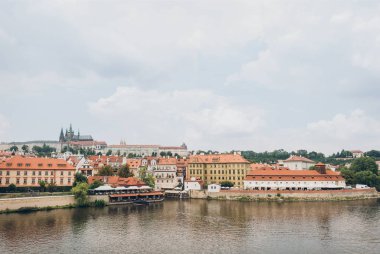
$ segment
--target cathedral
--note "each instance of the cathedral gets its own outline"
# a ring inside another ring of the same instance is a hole
[[[65,130],[65,134],[63,131],[63,128],[61,128],[61,130],[59,138],[59,142],[63,142],[80,141],[94,141],[91,135],[80,135],[79,129],[77,134],[76,135],[72,128],[72,126],[70,123],[70,128]]]

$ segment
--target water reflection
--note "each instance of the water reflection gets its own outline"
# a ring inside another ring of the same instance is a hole
[[[1,253],[34,253],[39,252],[76,253],[120,253],[124,252],[133,253],[192,253],[196,252],[203,253],[321,253],[360,252],[375,253],[380,243],[380,200],[372,200],[341,202],[305,202],[283,203],[189,200],[187,201],[168,201],[148,206],[114,206],[103,208],[66,209],[26,214],[16,214],[0,215],[0,245]]]

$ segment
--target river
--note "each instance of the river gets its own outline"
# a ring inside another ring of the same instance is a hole
[[[336,202],[291,202],[287,203],[189,200],[185,201],[167,200],[162,203],[148,206],[113,206],[102,208],[62,209],[22,214],[0,214],[0,253],[201,253],[380,253],[380,200],[371,200]]]

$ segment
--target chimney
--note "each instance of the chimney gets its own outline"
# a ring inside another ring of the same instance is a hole
[[[317,163],[315,166],[316,170],[317,171],[321,174],[326,174],[326,165],[320,162],[321,163]]]

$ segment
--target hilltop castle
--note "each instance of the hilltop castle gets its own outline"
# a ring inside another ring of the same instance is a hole
[[[72,128],[72,127],[71,123],[69,129],[66,129],[64,135],[63,128],[61,128],[61,130],[59,138],[59,142],[63,142],[80,141],[94,141],[91,135],[80,135],[80,131],[78,129],[78,133],[76,135]]]

